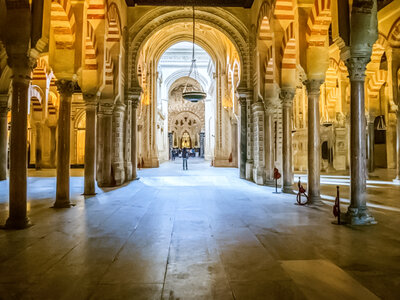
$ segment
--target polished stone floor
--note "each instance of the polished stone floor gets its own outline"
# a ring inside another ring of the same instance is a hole
[[[181,170],[181,161],[165,163],[158,169],[139,170],[140,179],[115,189],[98,189],[97,196],[86,198],[80,195],[83,189],[82,170],[72,170],[71,193],[75,207],[58,210],[51,208],[55,195],[54,170],[30,171],[29,184],[29,214],[34,226],[22,231],[0,231],[0,299],[322,299],[398,299],[400,292],[400,188],[389,181],[390,174],[385,174],[369,182],[368,197],[372,201],[370,208],[379,224],[367,227],[350,227],[333,225],[332,206],[336,184],[341,184],[343,197],[348,199],[348,179],[345,175],[324,176],[321,180],[326,205],[318,208],[310,208],[294,205],[295,195],[273,194],[273,187],[260,186],[239,179],[237,169],[213,168],[206,162],[190,159],[188,172]],[[4,223],[7,216],[8,181],[0,183],[0,224]]]

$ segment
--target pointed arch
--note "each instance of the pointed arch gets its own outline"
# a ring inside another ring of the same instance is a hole
[[[283,37],[281,50],[282,52],[282,69],[296,69],[296,43],[295,39],[294,22],[291,22],[287,28],[286,29]]]

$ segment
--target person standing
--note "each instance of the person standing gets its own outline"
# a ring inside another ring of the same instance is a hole
[[[187,162],[189,154],[188,150],[185,148],[183,148],[182,152],[183,166],[183,170],[188,170],[188,164]]]

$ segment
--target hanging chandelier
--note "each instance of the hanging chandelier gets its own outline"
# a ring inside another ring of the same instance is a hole
[[[199,90],[193,89],[192,91],[188,91],[188,86],[189,80],[192,74],[193,74],[193,78],[198,82],[199,75],[196,64],[195,53],[195,9],[193,5],[193,40],[192,57],[192,61],[189,72],[187,81],[182,94],[183,99],[195,103],[201,101],[205,99],[207,95],[202,89],[201,84]]]

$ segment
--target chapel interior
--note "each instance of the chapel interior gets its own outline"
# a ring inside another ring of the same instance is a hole
[[[27,0],[0,0],[0,299],[361,299],[398,299],[400,285],[400,0]],[[188,170],[181,169],[187,158]]]

